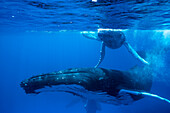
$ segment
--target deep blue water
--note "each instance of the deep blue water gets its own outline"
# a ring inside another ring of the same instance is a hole
[[[147,0],[142,3],[137,3],[134,1],[126,0],[122,1],[92,4],[91,2],[82,0],[70,0],[66,1],[60,0],[33,0],[2,0],[0,3],[0,21],[0,79],[0,113],[85,113],[84,104],[82,101],[70,107],[66,107],[68,104],[77,99],[77,97],[70,94],[53,92],[38,94],[40,95],[26,95],[24,91],[19,85],[21,81],[34,75],[67,69],[75,67],[93,67],[98,61],[100,53],[100,49],[101,43],[97,41],[84,38],[79,32],[83,30],[91,30],[96,31],[98,27],[124,29],[129,29],[124,31],[128,41],[137,51],[162,51],[157,55],[149,55],[148,60],[155,62],[154,70],[157,74],[154,78],[151,92],[166,98],[170,99],[170,71],[170,52],[164,49],[170,47],[169,14],[169,1],[165,0]],[[170,113],[170,104],[160,100],[153,98],[146,97],[130,105],[124,106],[125,105],[117,106],[105,104],[101,104],[102,110],[96,113],[148,113],[152,112],[157,113]],[[121,48],[113,50],[108,48],[106,50],[106,56],[100,67],[121,70],[127,70],[136,65],[141,65],[139,61],[138,61],[122,46]]]
[[[40,32],[10,33],[1,33],[0,46],[1,59],[0,60],[1,75],[0,84],[1,91],[0,95],[1,99],[0,104],[1,109],[0,110],[1,113],[44,113],[48,112],[53,113],[69,113],[67,112],[76,113],[85,113],[84,104],[81,102],[69,108],[66,108],[67,104],[78,98],[70,94],[60,93],[43,93],[39,95],[26,95],[23,89],[21,89],[19,85],[22,80],[37,74],[45,73],[76,67],[93,67],[96,63],[98,61],[99,55],[100,42],[84,38],[79,32],[58,32],[54,33]],[[141,113],[145,112],[147,113],[151,112],[160,113],[170,113],[169,104],[163,101],[152,98],[147,97],[130,105],[126,106],[116,106],[112,105],[102,104],[102,111],[99,111],[99,113],[111,112],[124,113]],[[130,55],[124,47],[119,48],[121,49],[112,50],[107,48],[106,53],[107,53],[101,67],[122,70],[126,70],[140,63]],[[157,61],[157,71],[161,73],[155,78],[151,92],[158,94],[164,97],[169,98],[170,93],[169,88],[170,88],[169,81],[170,83],[169,70],[169,57],[170,55],[166,54],[164,65],[159,67],[159,63],[161,63],[161,59]],[[144,48],[145,50],[149,49],[153,49],[160,46],[153,42],[156,41],[148,39],[152,36],[147,35],[147,31],[138,31],[135,36],[140,38],[133,40],[128,41],[138,50]],[[148,32],[154,36],[159,36],[157,39],[159,39],[160,33],[156,33],[152,31],[148,31]],[[134,31],[130,31],[126,32],[130,38],[134,36]],[[139,45],[133,44],[136,40],[140,41],[141,37],[143,41],[138,44]],[[146,41],[152,43],[147,45]],[[164,40],[168,40],[169,36]],[[160,40],[157,41],[160,45]],[[150,44],[150,48],[146,48],[149,46]],[[162,58],[162,56],[158,58]],[[145,37],[146,39],[142,38]]]

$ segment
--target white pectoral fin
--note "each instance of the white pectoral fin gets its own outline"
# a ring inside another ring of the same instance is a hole
[[[165,101],[169,103],[170,103],[170,100],[167,99],[162,97],[155,94],[148,93],[146,92],[142,92],[142,95],[147,96],[148,96],[160,99],[161,100]]]
[[[119,91],[119,95],[120,94],[126,93],[136,95],[141,95],[141,92],[128,90],[122,89]]]
[[[167,99],[162,97],[155,94],[150,93],[146,92],[141,92],[128,90],[122,89],[119,91],[119,94],[127,93],[135,95],[140,95],[144,96],[153,97],[167,102],[170,103],[170,100]]]
[[[97,100],[90,99],[88,100],[87,101],[87,102],[85,106],[86,112],[87,113],[96,113],[97,110],[101,110],[101,105],[97,102],[95,101]]]
[[[89,39],[92,39],[100,41],[102,40],[99,40],[97,32],[87,31],[82,31],[81,34],[85,37]]]
[[[128,42],[125,42],[124,44],[125,46],[132,55],[143,63],[149,65],[149,64],[146,60],[139,56],[137,52],[132,48]]]
[[[117,98],[119,101],[119,103],[126,105],[131,104],[133,101],[134,103],[134,101],[130,94],[125,91],[124,90],[123,88],[122,90],[120,90]]]
[[[105,54],[105,45],[103,41],[102,42],[100,53],[100,58],[96,66],[94,67],[96,68],[100,65],[104,58]]]

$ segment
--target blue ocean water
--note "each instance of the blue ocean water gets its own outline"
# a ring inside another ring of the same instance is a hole
[[[24,91],[20,86],[21,81],[34,75],[67,69],[70,68],[87,67],[91,67],[95,66],[99,59],[101,42],[84,38],[80,32],[84,30],[89,31],[97,31],[98,28],[102,28],[123,29],[126,37],[128,41],[136,51],[140,52],[147,51],[153,51],[161,54],[151,54],[148,58],[149,61],[153,61],[155,63],[154,70],[157,74],[154,76],[152,88],[151,92],[159,95],[168,99],[170,99],[170,76],[169,78],[170,72],[170,52],[168,51],[170,46],[169,15],[169,1],[165,0],[147,0],[141,3],[139,3],[134,0],[122,0],[109,2],[93,3],[87,0],[69,0],[65,1],[61,0],[1,0],[0,3],[0,21],[0,71],[0,113],[80,113],[86,113],[84,106],[84,102],[81,101],[78,103],[69,107],[66,106],[79,98],[68,93],[54,92],[50,92],[37,95],[26,95]],[[97,111],[97,113],[109,113],[113,112],[120,113],[148,113],[152,112],[159,113],[170,113],[170,104],[154,98],[147,97],[126,106],[123,105],[117,106],[106,104],[101,104],[102,111]],[[130,54],[128,52],[124,46],[114,50],[107,48],[105,58],[100,67],[119,70],[127,70],[136,65],[143,65]]]

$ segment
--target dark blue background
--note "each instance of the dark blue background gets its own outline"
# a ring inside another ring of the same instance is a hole
[[[74,100],[79,98],[71,95],[72,94],[60,93],[44,93],[37,95],[26,95],[24,91],[20,86],[20,82],[25,79],[38,74],[67,69],[67,68],[80,67],[93,67],[98,61],[100,53],[100,47],[101,43],[96,41],[87,39],[82,36],[79,32],[58,32],[54,33],[40,32],[25,32],[21,33],[11,32],[0,33],[0,99],[0,113],[85,113],[84,104],[82,101],[75,105],[68,108],[65,106]],[[170,104],[160,100],[153,98],[147,97],[143,99],[136,102],[131,105],[125,106],[116,106],[112,105],[102,104],[102,110],[97,112],[100,113],[152,113],[150,112],[159,113],[170,113]],[[106,54],[105,58],[100,67],[122,70],[126,70],[140,63],[130,55],[124,46],[116,50],[106,49]],[[170,99],[170,87],[168,77],[154,79],[153,87],[151,92]],[[140,48],[140,43],[141,45],[145,44],[145,49],[150,48],[149,45],[153,47],[155,43],[151,43],[147,41],[142,42],[138,40],[139,43],[137,47],[136,40],[132,40],[133,32],[129,32],[129,40],[132,45],[135,48]],[[145,37],[149,35],[147,33],[139,34],[138,33],[138,37],[147,38]],[[166,76],[168,72],[167,70]],[[149,44],[145,43],[148,42]]]

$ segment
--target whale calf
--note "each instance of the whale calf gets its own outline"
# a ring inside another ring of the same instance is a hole
[[[81,32],[83,36],[87,38],[92,39],[99,41],[103,42],[102,43],[100,53],[100,58],[96,66],[94,67],[96,68],[100,65],[104,58],[105,54],[105,47],[107,46],[108,48],[115,49],[120,48],[123,44],[127,49],[129,53],[130,53],[137,59],[144,64],[149,65],[149,63],[139,55],[138,54],[131,46],[127,41],[125,36],[123,32],[121,30],[117,29],[98,29],[98,30],[97,34],[96,32],[86,31]]]

